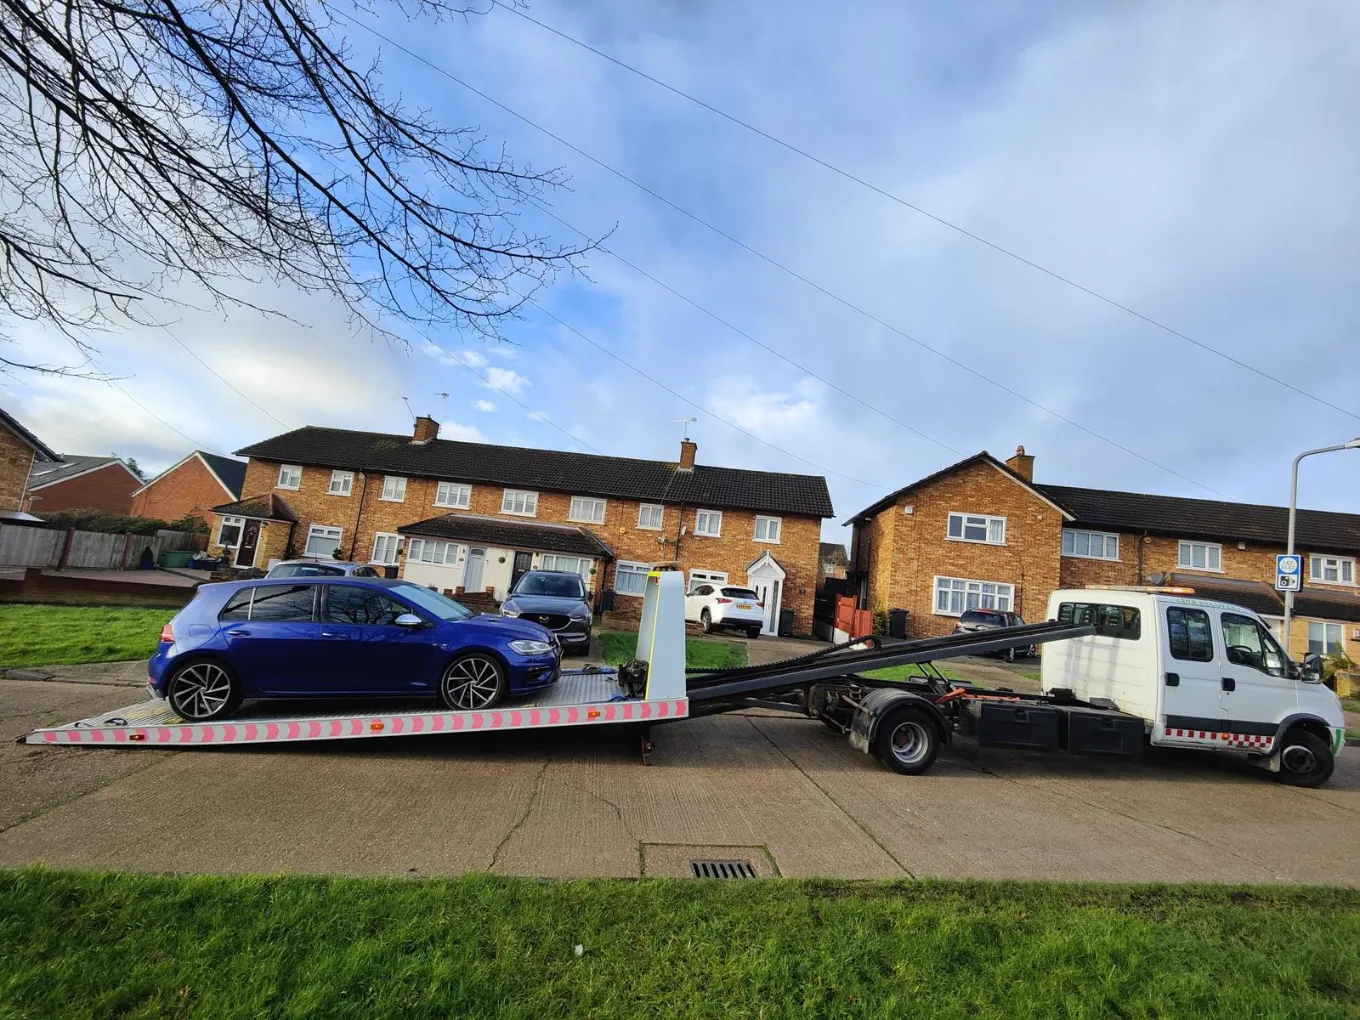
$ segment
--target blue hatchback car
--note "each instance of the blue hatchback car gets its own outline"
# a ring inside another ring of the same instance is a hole
[[[560,674],[561,649],[551,632],[536,623],[488,614],[476,615],[457,602],[412,582],[371,578],[321,577],[268,579],[201,585],[194,599],[165,626],[149,666],[151,692],[187,721],[202,722],[226,718],[246,699],[437,696],[452,711],[489,709],[506,697],[552,686]]]

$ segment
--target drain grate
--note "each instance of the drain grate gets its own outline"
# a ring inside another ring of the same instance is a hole
[[[753,879],[757,877],[749,860],[691,860],[691,866],[693,877],[715,879]]]

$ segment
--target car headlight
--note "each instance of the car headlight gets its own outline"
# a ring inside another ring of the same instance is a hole
[[[518,617],[520,614],[520,609],[511,603],[502,604],[501,610],[501,614],[508,617]]]
[[[509,648],[522,655],[537,655],[552,652],[552,646],[547,642],[530,639],[520,639],[509,643]]]
[[[570,611],[569,615],[571,619],[580,621],[589,619],[591,614],[589,607],[583,605],[574,608]]]

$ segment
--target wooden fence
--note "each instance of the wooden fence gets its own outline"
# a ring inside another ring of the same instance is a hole
[[[207,536],[159,529],[155,535],[106,534],[68,529],[62,530],[0,524],[0,567],[34,567],[52,569],[134,569],[158,563],[163,552],[173,550],[204,550]]]
[[[59,563],[64,542],[65,532],[35,527],[8,525],[0,525],[0,566],[53,568]]]

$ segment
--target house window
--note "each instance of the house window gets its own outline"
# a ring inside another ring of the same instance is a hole
[[[299,489],[302,472],[301,466],[284,464],[280,468],[276,488],[295,490]]]
[[[948,516],[947,537],[952,540],[1000,545],[1005,543],[1005,517],[999,517],[951,512]]]
[[[1310,580],[1315,582],[1351,585],[1355,585],[1355,559],[1347,557],[1336,557],[1317,555],[1311,555],[1310,560]]]
[[[759,542],[780,543],[781,518],[765,517],[757,516],[755,520],[755,529],[754,540]]]
[[[398,561],[398,556],[401,546],[401,539],[399,535],[390,533],[377,533],[375,537],[372,555],[370,562],[383,565],[396,565]]]
[[[380,499],[387,501],[404,502],[407,481],[405,477],[387,475],[384,479]]]
[[[217,544],[227,548],[237,548],[244,525],[244,518],[236,517],[222,517]]]
[[[1010,611],[1014,601],[1014,586],[1010,584],[937,576],[935,580],[935,615],[960,616],[965,611],[978,608]]]
[[[338,549],[342,533],[342,528],[314,524],[309,527],[304,551],[306,555],[318,557],[332,557]]]
[[[1072,557],[1101,559],[1117,561],[1119,557],[1118,548],[1118,535],[1109,533],[1064,529],[1062,533],[1062,555]]]
[[[456,543],[435,540],[414,538],[409,541],[407,549],[407,563],[447,564],[451,565],[457,562],[459,547]]]
[[[1221,571],[1221,546],[1217,544],[1212,544],[1184,541],[1179,541],[1179,547],[1178,566],[1185,568],[1214,571]]]
[[[540,569],[547,570],[567,571],[578,574],[583,580],[588,578],[592,561],[587,557],[578,557],[555,554],[542,554],[540,562]]]
[[[353,486],[354,473],[350,471],[333,470],[328,489],[328,494],[347,496],[351,495]]]
[[[446,482],[440,482],[437,487],[434,505],[443,507],[466,508],[470,507],[471,485]]]
[[[699,510],[696,514],[694,534],[699,536],[720,537],[721,532],[722,512],[707,510]]]
[[[651,568],[648,564],[636,562],[618,561],[616,565],[615,582],[615,590],[618,594],[642,597],[645,593],[647,578]]]
[[[704,583],[719,584],[726,584],[728,579],[728,572],[721,572],[695,569],[689,571],[689,581],[688,590],[692,591],[697,586]]]
[[[503,493],[503,498],[501,510],[502,513],[524,516],[536,516],[538,493],[533,491],[505,489]]]
[[[658,504],[641,504],[639,508],[637,525],[638,529],[653,530],[661,530],[663,526],[663,506]]]
[[[1342,624],[1311,621],[1308,624],[1308,654],[1317,654],[1325,656],[1344,651],[1342,628]]]
[[[605,519],[606,500],[577,496],[572,496],[569,511],[569,520],[590,523],[603,523]]]

